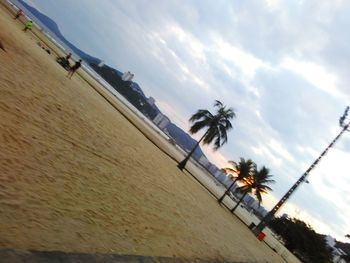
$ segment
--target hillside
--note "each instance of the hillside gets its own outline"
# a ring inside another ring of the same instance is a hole
[[[159,112],[158,108],[149,104],[144,94],[137,84],[130,81],[124,81],[121,79],[120,72],[115,69],[105,65],[99,68],[96,64],[92,63],[89,65],[101,76],[117,91],[122,95],[135,107],[147,117],[152,120],[154,119]]]

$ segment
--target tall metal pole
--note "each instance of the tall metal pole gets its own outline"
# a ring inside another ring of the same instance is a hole
[[[349,110],[348,106],[345,111],[343,116],[340,119],[340,124],[343,128],[341,131],[319,156],[311,165],[302,175],[297,181],[281,199],[273,208],[261,221],[257,226],[253,228],[253,232],[257,237],[261,231],[266,227],[273,218],[275,214],[280,208],[290,197],[293,193],[298,187],[299,185],[305,181],[311,170],[313,170],[322,158],[335,143],[341,136],[348,129],[350,125],[350,121],[349,123],[345,125],[344,122]]]

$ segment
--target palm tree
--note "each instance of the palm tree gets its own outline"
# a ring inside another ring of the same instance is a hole
[[[235,166],[236,169],[228,168],[224,168],[224,170],[230,172],[238,174],[232,183],[227,189],[223,195],[218,199],[219,204],[220,203],[222,202],[226,195],[228,195],[231,190],[237,181],[238,182],[244,182],[245,178],[252,176],[255,170],[255,164],[251,159],[245,160],[244,158],[240,158],[240,161],[237,166],[236,163],[232,161],[228,161],[231,165]]]
[[[205,144],[211,144],[214,140],[214,150],[219,149],[223,144],[227,142],[227,131],[231,129],[232,127],[230,120],[235,117],[235,111],[231,108],[227,108],[221,101],[216,100],[213,106],[217,108],[215,116],[207,110],[203,109],[199,110],[188,120],[194,124],[190,128],[190,133],[193,134],[204,128],[208,128],[204,134],[185,158],[184,160],[177,165],[179,169],[183,170],[187,162],[202,141],[204,145]]]
[[[260,169],[260,170],[255,172],[254,177],[254,193],[258,200],[259,204],[260,205],[262,201],[262,194],[265,194],[269,192],[267,191],[272,191],[271,187],[270,187],[267,185],[271,184],[275,183],[275,180],[271,179],[274,176],[270,174],[270,170],[264,166]]]
[[[237,203],[231,210],[231,212],[234,212],[238,206],[242,201],[244,198],[248,193],[252,193],[255,195],[258,200],[259,204],[259,206],[262,200],[262,194],[269,192],[267,191],[272,191],[272,189],[267,185],[276,182],[270,178],[273,176],[270,173],[269,169],[264,166],[258,171],[256,170],[253,174],[253,176],[245,178],[243,182],[244,185],[238,189],[243,193],[243,194],[239,201]]]

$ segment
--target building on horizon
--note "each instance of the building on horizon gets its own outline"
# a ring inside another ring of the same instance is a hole
[[[147,102],[152,106],[156,105],[155,104],[155,99],[153,97],[149,97],[148,99],[147,97]]]
[[[331,260],[335,263],[347,263],[347,261],[343,259],[343,255],[344,256],[347,254],[341,249],[336,247],[337,241],[336,243],[336,239],[329,235],[327,235],[326,237],[325,235],[325,240],[329,248],[330,247],[332,249],[332,253],[333,259]]]
[[[153,119],[153,123],[155,123],[161,130],[165,129],[165,128],[170,122],[169,118],[168,118],[164,115],[162,113],[158,113],[156,117]]]
[[[247,194],[244,198],[243,200],[244,202],[247,206],[247,207],[252,208],[259,206],[257,204],[257,202],[254,197],[253,197],[249,194]]]
[[[198,160],[199,163],[206,168],[207,168],[210,163],[206,156],[204,155],[202,155]]]
[[[208,168],[207,168],[210,173],[214,176],[215,176],[215,174],[219,169],[216,167],[217,166],[211,163],[210,164]]]
[[[103,62],[102,60],[98,65],[98,67],[103,67],[105,64],[104,60]]]
[[[130,71],[123,73],[122,77],[121,77],[123,81],[131,81],[133,79],[134,75],[135,74],[130,73]]]
[[[257,209],[254,210],[263,217],[267,215],[268,211],[265,209],[266,208],[260,205]]]
[[[220,170],[218,170],[214,173],[214,177],[220,182],[228,188],[232,183],[232,181],[225,173]]]
[[[214,176],[218,178],[218,177],[223,176],[225,176],[222,178],[226,178],[226,174],[221,171],[222,170],[217,169],[214,174]]]

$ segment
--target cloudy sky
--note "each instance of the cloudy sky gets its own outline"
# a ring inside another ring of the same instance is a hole
[[[151,0],[86,0],[82,1],[60,0],[26,0],[56,21],[61,31],[67,39],[86,52],[103,60],[108,64],[122,71],[130,70],[147,95],[155,98],[159,107],[180,127],[188,129],[188,118],[199,108],[211,108],[215,99],[220,100],[236,110],[237,117],[234,122],[234,130],[229,133],[229,143],[213,154],[209,148],[205,149],[207,156],[220,167],[227,167],[227,160],[237,160],[241,157],[254,159],[258,166],[266,165],[275,177],[274,193],[264,198],[264,206],[271,208],[293,184],[340,130],[337,121],[350,101],[350,37],[348,30],[350,23],[350,2],[339,0],[285,0],[255,0],[247,1],[215,0]],[[310,183],[300,187],[282,211],[307,221],[320,233],[330,234],[340,240],[346,241],[344,235],[350,232],[350,176],[347,162],[350,161],[350,134],[345,134],[309,177]]]

